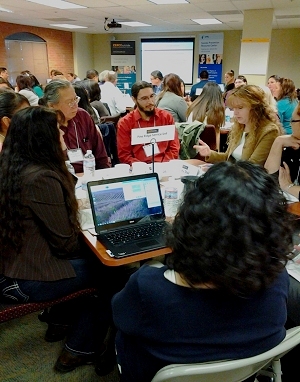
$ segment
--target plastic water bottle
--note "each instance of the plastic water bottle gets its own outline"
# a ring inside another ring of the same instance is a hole
[[[184,185],[183,184],[180,180],[175,180],[174,178],[170,177],[168,182],[166,182],[165,191],[164,201],[165,215],[168,217],[174,217],[176,214],[179,206],[181,202],[181,198]]]
[[[82,185],[82,190],[87,190],[87,182],[91,180],[92,180],[95,174],[95,158],[92,152],[92,150],[87,150],[86,154],[84,156],[83,163],[83,167],[84,173],[82,179],[81,177]]]
[[[92,152],[92,150],[87,150],[86,154],[84,156],[83,164],[84,176],[86,180],[90,179],[90,178],[94,177],[95,173],[95,158]]]
[[[73,166],[70,161],[65,161],[66,166],[68,170],[71,174],[75,175],[75,170]]]

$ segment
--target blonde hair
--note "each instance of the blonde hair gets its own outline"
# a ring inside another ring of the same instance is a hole
[[[243,106],[247,106],[250,107],[249,118],[249,122],[251,127],[249,133],[249,145],[254,144],[257,131],[269,125],[277,126],[279,136],[282,131],[280,123],[276,117],[276,115],[271,107],[267,102],[265,94],[261,87],[254,85],[245,85],[238,88],[234,89],[227,99],[227,105],[231,108]],[[244,124],[240,124],[235,120],[230,133],[229,132],[228,140],[232,141],[234,145],[238,145],[240,140],[241,135],[244,130]]]
[[[266,99],[267,104],[268,103],[275,113],[277,113],[278,109],[277,108],[277,104],[272,94],[270,89],[266,86],[260,86],[260,88],[264,91]]]

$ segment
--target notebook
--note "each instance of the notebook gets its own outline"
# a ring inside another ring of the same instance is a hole
[[[109,256],[119,258],[133,255],[166,247],[165,240],[165,234],[168,224],[165,220],[165,215],[158,175],[157,173],[143,174],[88,182],[87,186],[95,228],[98,240],[104,245]]]

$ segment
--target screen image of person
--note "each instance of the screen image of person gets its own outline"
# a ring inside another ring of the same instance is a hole
[[[144,265],[132,275],[123,290],[114,295],[112,301],[113,319],[117,329],[116,344],[118,363],[121,368],[121,382],[150,382],[157,371],[168,364],[206,362],[251,357],[271,349],[284,339],[286,331],[284,327],[287,315],[288,275],[285,265],[291,255],[292,243],[291,217],[287,211],[285,197],[280,193],[277,181],[260,166],[246,161],[234,163],[224,162],[214,165],[184,194],[184,198],[168,234],[167,243],[173,251],[166,258],[166,264]]]

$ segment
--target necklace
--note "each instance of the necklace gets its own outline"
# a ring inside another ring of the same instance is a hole
[[[4,140],[5,138],[5,136],[1,134],[0,135]]]

